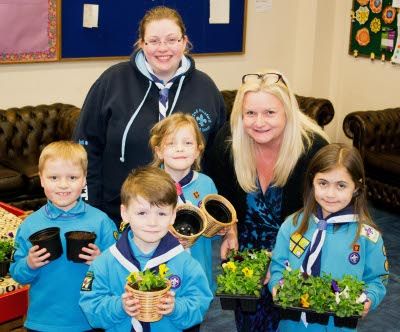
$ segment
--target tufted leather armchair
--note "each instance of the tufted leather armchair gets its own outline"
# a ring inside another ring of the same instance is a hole
[[[353,140],[353,146],[359,150],[364,162],[366,177],[367,195],[370,200],[381,205],[391,208],[395,211],[400,211],[400,108],[392,108],[375,111],[361,111],[348,114],[345,118],[343,124],[343,129],[346,135]]]
[[[39,182],[38,171],[38,159],[41,151],[48,143],[58,140],[71,138],[80,110],[72,105],[58,103],[50,105],[28,106],[20,108],[11,108],[4,110],[0,110],[0,201],[4,201],[25,209],[34,209],[41,205],[45,202],[44,194]]]
[[[300,109],[306,114],[316,121],[322,128],[326,125],[332,121],[334,114],[334,109],[332,104],[329,100],[321,98],[307,97],[295,95]],[[233,105],[237,91],[238,90],[223,90],[221,92],[223,96],[227,112],[227,121],[229,118]]]

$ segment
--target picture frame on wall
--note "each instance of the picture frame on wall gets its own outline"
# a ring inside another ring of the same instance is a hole
[[[60,0],[1,0],[0,5],[0,64],[44,62],[58,61],[60,58]]]

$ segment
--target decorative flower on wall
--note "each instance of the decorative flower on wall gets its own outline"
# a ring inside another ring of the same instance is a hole
[[[370,27],[371,31],[375,33],[379,32],[381,28],[381,22],[379,18],[374,18],[371,22]]]
[[[361,25],[365,23],[368,19],[369,15],[369,11],[368,7],[362,6],[358,8],[356,12],[356,19],[359,23]]]

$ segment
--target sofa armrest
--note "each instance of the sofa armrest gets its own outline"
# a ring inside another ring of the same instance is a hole
[[[327,99],[322,98],[306,97],[298,95],[295,95],[300,109],[307,115],[313,119],[317,122],[319,126],[323,127],[331,122],[334,116],[334,109],[332,103]]]
[[[375,111],[361,111],[349,113],[344,119],[343,124],[343,129],[347,137],[351,138],[353,141],[353,146],[357,148],[364,157],[365,150],[368,150],[378,152],[387,152],[400,149],[400,108],[393,108]]]

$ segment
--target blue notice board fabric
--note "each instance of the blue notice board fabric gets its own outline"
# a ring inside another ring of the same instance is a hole
[[[244,51],[245,12],[246,0],[230,0],[230,24],[209,24],[209,0],[96,0],[63,0],[62,5],[62,47],[61,58],[68,58],[105,57],[126,56],[131,55],[137,36],[138,24],[147,10],[158,5],[164,5],[178,10],[184,20],[189,38],[193,45],[192,53],[240,53]],[[98,28],[83,28],[83,4],[99,4],[99,15]]]

